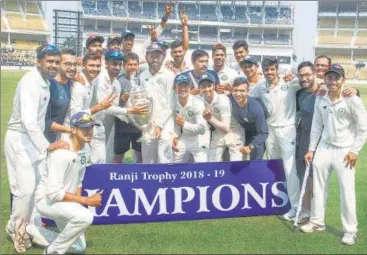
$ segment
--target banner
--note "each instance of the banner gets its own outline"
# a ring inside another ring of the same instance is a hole
[[[290,208],[286,188],[285,177],[281,160],[262,161],[264,160],[254,161],[184,164],[157,164],[153,165],[137,164],[115,164],[93,165],[87,168],[83,184],[83,195],[91,196],[98,191],[104,190],[102,206],[97,208],[89,207],[94,215],[94,224],[115,224],[206,219],[282,214],[287,212]]]

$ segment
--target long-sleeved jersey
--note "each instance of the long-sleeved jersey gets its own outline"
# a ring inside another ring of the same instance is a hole
[[[315,151],[318,142],[321,136],[320,141],[338,147],[351,147],[350,151],[356,154],[360,151],[364,144],[367,136],[367,115],[366,110],[361,99],[356,96],[345,98],[341,96],[339,99],[332,103],[328,95],[325,95],[316,99],[311,131],[310,140],[309,151]]]

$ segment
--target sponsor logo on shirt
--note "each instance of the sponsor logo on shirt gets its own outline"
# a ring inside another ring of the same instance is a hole
[[[281,90],[286,91],[289,89],[289,85],[288,84],[284,84],[281,86]]]

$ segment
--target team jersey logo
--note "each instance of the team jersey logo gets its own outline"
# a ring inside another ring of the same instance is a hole
[[[344,117],[346,114],[346,110],[343,108],[339,108],[337,111],[337,112],[340,117]]]
[[[221,111],[216,107],[214,107],[214,111],[215,113],[219,113]]]
[[[114,93],[115,93],[117,89],[115,88],[117,87],[112,87],[113,94]]]
[[[193,116],[193,112],[190,108],[187,113],[189,117],[190,115],[190,117]]]
[[[228,80],[228,76],[224,74],[224,75],[221,76],[221,80],[223,81],[227,81]]]
[[[325,104],[323,107],[326,111],[327,107]]]
[[[84,155],[82,156],[81,157],[81,161],[80,161],[83,166],[86,162],[86,156]]]
[[[288,84],[284,84],[281,86],[281,90],[286,91],[289,89],[289,85]]]
[[[162,78],[158,78],[157,81],[157,82],[159,85],[163,84],[163,79]]]

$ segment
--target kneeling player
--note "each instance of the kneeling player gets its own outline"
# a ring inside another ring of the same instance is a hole
[[[203,113],[205,108],[204,104],[201,99],[190,94],[190,90],[192,86],[191,79],[185,74],[181,74],[175,77],[174,85],[177,95],[175,106],[176,119],[175,128],[175,136],[173,140],[174,160],[175,163],[184,163],[188,162],[190,154],[194,157],[194,162],[207,162],[208,158],[208,151],[210,139],[210,133],[209,126],[203,117]]]
[[[86,247],[84,233],[88,227],[92,224],[93,216],[91,212],[84,205],[96,207],[101,205],[102,192],[96,194],[90,197],[81,196],[82,191],[81,186],[85,171],[86,165],[89,160],[88,152],[85,147],[85,143],[90,143],[93,133],[93,128],[95,123],[91,115],[85,112],[78,112],[72,116],[70,121],[71,133],[69,141],[70,145],[70,150],[60,149],[50,153],[47,159],[47,169],[42,173],[41,182],[37,188],[36,193],[36,207],[42,216],[46,217],[55,221],[60,233],[38,227],[29,223],[26,227],[26,231],[34,243],[46,247],[43,254],[64,254],[67,252],[76,253],[80,253],[84,251]]]
[[[235,119],[231,118],[231,104],[228,96],[221,94],[217,94],[214,89],[215,85],[215,77],[209,73],[205,73],[199,81],[199,86],[200,92],[203,97],[206,108],[202,117],[207,120],[211,127],[211,137],[208,162],[218,162],[222,161],[222,154],[228,147],[231,161],[242,161],[243,156],[240,150],[244,142],[244,129],[240,128],[239,124]]]

